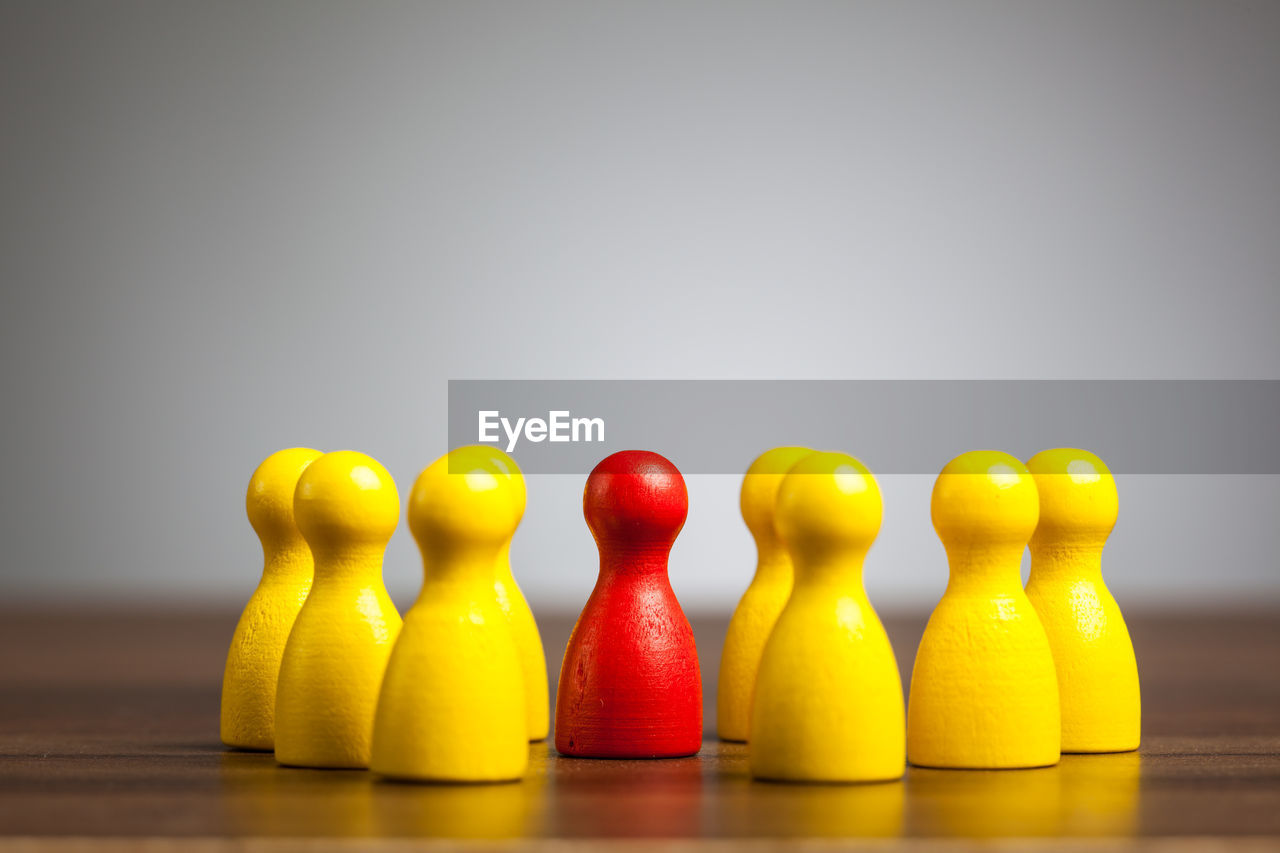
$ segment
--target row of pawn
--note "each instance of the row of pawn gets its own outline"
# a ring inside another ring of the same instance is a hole
[[[950,564],[949,584],[926,626],[916,655],[905,716],[900,676],[889,639],[863,588],[863,562],[880,529],[884,506],[877,480],[859,460],[844,454],[781,446],[762,454],[749,469],[741,490],[741,511],[758,547],[757,573],[732,617],[722,657],[718,689],[718,733],[723,740],[748,742],[750,770],[757,779],[843,783],[901,778],[905,764],[956,769],[1012,769],[1054,765],[1063,753],[1122,752],[1139,747],[1140,693],[1136,660],[1123,616],[1101,577],[1101,551],[1118,517],[1115,478],[1101,459],[1085,450],[1062,448],[1043,451],[1025,463],[995,450],[964,453],[945,466],[932,488],[931,517]],[[1020,562],[1030,546],[1030,578],[1024,590]]]
[[[294,767],[371,768],[391,777],[428,780],[479,781],[520,778],[526,767],[529,741],[546,737],[548,724],[544,654],[534,618],[510,571],[509,542],[526,508],[524,480],[505,453],[466,447],[439,459],[421,473],[409,495],[408,521],[426,565],[422,593],[402,620],[386,590],[382,576],[384,551],[399,521],[401,507],[394,479],[377,460],[357,452],[290,448],[269,456],[252,476],[246,499],[247,515],[265,550],[264,576],[237,624],[224,675],[220,737],[230,747],[274,751],[278,762]]]
[[[906,760],[924,766],[968,768],[1032,767],[1055,763],[1061,751],[1116,751],[1137,748],[1139,721],[1137,671],[1123,618],[1101,579],[1100,553],[1117,515],[1114,480],[1100,458],[1079,450],[1044,451],[1025,465],[1010,455],[986,451],[965,454],[948,464],[935,484],[931,514],[951,564],[951,580],[919,646],[905,726],[900,678],[889,641],[862,587],[862,564],[880,528],[883,506],[876,478],[858,460],[843,454],[779,447],[756,459],[743,481],[742,514],[758,545],[757,573],[732,619],[720,670],[718,730],[724,740],[749,741],[751,770],[756,777],[800,781],[867,781],[900,777]],[[403,625],[381,582],[382,554],[399,518],[399,503],[392,477],[373,459],[351,451],[284,450],[265,461],[251,480],[246,507],[267,556],[263,579],[237,627],[224,680],[221,736],[229,746],[274,750],[284,765],[366,768],[396,778],[441,781],[499,781],[523,775],[530,741],[548,733],[545,661],[536,624],[511,574],[508,549],[525,507],[524,481],[513,460],[494,448],[468,447],[453,451],[422,472],[412,490],[407,518],[424,560],[424,586]],[[603,758],[670,757],[695,753],[701,745],[701,683],[693,634],[667,578],[667,556],[687,516],[688,494],[678,469],[658,454],[626,450],[606,458],[588,477],[582,508],[600,552],[600,576],[563,656],[556,707],[556,749],[566,755]],[[1030,539],[1032,579],[1024,593],[1018,567]]]

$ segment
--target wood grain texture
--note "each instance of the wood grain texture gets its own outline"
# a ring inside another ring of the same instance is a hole
[[[578,850],[609,842],[637,851],[677,838],[700,848],[770,847],[776,839],[802,840],[806,849],[832,849],[849,837],[877,849],[957,849],[958,839],[1002,839],[996,850],[1046,846],[1083,850],[1136,849],[1205,850],[1275,850],[1280,844],[1280,644],[1280,613],[1262,612],[1189,616],[1128,613],[1144,683],[1144,744],[1136,755],[1066,756],[1058,767],[1027,771],[952,771],[909,768],[904,782],[853,786],[796,786],[749,780],[744,746],[707,742],[698,757],[655,761],[605,761],[563,758],[535,743],[530,775],[521,784],[494,786],[414,786],[378,781],[365,772],[286,769],[268,755],[227,751],[218,744],[218,696],[222,659],[236,621],[236,613],[27,610],[0,612],[0,846],[10,849],[73,850],[114,839],[115,846],[215,850],[366,849],[448,846],[450,838],[470,838],[481,847],[517,843],[541,850]],[[923,616],[885,618],[901,667],[908,667],[923,626]],[[725,628],[725,619],[694,618],[702,666],[713,676]],[[542,617],[543,636],[554,658],[567,641],[572,619]]]

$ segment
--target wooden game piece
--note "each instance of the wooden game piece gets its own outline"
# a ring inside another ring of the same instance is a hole
[[[1133,648],[1121,610],[1105,584],[1101,569],[1101,553],[1118,515],[1118,499],[1114,478],[1105,463],[1089,451],[1064,448],[1041,451],[1027,463],[1039,491],[1040,519],[1030,541],[1031,569],[1026,591],[1046,631],[1054,655],[1060,696],[1063,752],[1119,752],[1139,747],[1141,722],[1139,675]]]
[[[753,776],[764,779],[806,782],[860,782],[898,779],[904,772],[904,719],[901,681],[889,639],[864,590],[862,565],[882,523],[882,497],[874,476],[860,461],[842,453],[809,453],[792,467],[777,492],[776,528],[794,564],[794,588],[766,642],[760,661],[751,716],[749,764]]]
[[[720,663],[717,698],[717,732],[722,741],[747,741],[750,722],[750,708],[761,654],[766,640],[792,589],[792,566],[790,556],[776,534],[774,517],[778,489],[789,469],[798,461],[814,451],[800,447],[778,447],[765,452],[752,463],[743,479],[740,497],[741,514],[756,544],[757,560],[754,577],[739,602],[730,621]]]
[[[495,465],[491,448],[461,447],[440,458],[421,473],[411,492],[407,519],[423,558],[424,580],[421,594],[406,615],[405,624],[388,664],[376,715],[371,770],[386,776],[406,780],[452,782],[496,782],[520,779],[527,766],[529,753],[524,678],[520,658],[506,615],[499,609],[495,593],[495,563],[519,522],[525,500],[514,476]]]
[[[307,448],[290,448],[274,453],[262,462],[251,478],[246,495],[246,509],[249,520],[261,543],[264,557],[263,575],[241,616],[235,630],[225,666],[222,693],[220,730],[222,743],[235,748],[271,751],[274,746],[274,716],[278,673],[287,637],[312,585],[313,563],[311,552],[294,522],[293,495],[300,473],[322,452]]]
[[[296,522],[315,557],[314,585],[296,620],[285,648],[278,683],[276,713],[276,758],[281,764],[311,767],[360,768],[368,767],[375,705],[388,657],[401,627],[401,619],[387,593],[382,578],[383,554],[399,519],[399,502],[395,483],[384,467],[371,457],[352,451],[339,451],[319,457],[301,474],[293,497]]]
[[[510,558],[512,537],[508,537],[502,546],[495,563],[495,591],[498,604],[506,616],[519,654],[525,685],[528,737],[531,742],[541,741],[547,737],[549,729],[549,707],[547,669],[543,645],[535,618],[513,575]],[[510,479],[512,489],[518,504],[517,525],[524,514],[526,503],[526,484],[519,467],[509,455],[491,446],[475,445],[474,450],[488,456],[491,462]]]
[[[907,752],[910,763],[930,767],[988,769],[1048,766],[1059,761],[1060,723],[1057,680],[1047,636],[1021,585],[1020,558],[1037,523],[1039,505],[1035,483],[1025,465],[1010,455],[994,451],[972,451],[948,462],[935,482],[931,501],[933,525],[948,555],[950,583],[926,626],[915,660],[908,707]]]
[[[689,498],[681,473],[664,457],[648,451],[622,451],[606,458],[590,473],[583,496],[584,514],[600,552],[599,578],[568,642],[561,670],[556,704],[555,747],[564,755],[606,758],[653,758],[692,755],[700,749],[702,732],[701,681],[693,633],[668,580],[668,556],[686,518]]]

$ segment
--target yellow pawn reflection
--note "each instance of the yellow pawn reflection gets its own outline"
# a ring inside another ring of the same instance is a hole
[[[303,470],[323,453],[309,448],[290,448],[274,453],[261,463],[251,478],[246,497],[246,510],[251,525],[260,539],[264,555],[262,579],[245,608],[236,627],[225,666],[221,706],[220,733],[223,744],[243,749],[270,750],[274,747],[274,723],[277,682],[282,655],[290,632],[313,582],[313,557],[294,520],[293,493]]]
[[[378,836],[398,838],[479,839],[507,839],[526,838],[536,832],[535,808],[539,803],[539,793],[525,784],[513,785],[379,785],[376,807]]]
[[[788,470],[802,458],[812,453],[811,449],[796,447],[778,447],[765,452],[752,463],[743,479],[740,500],[741,514],[756,544],[757,564],[753,579],[736,607],[728,628],[720,665],[717,698],[717,733],[725,741],[747,741],[751,704],[761,654],[766,641],[791,592],[792,584],[792,562],[775,529],[775,512],[778,490]]]
[[[1060,792],[1061,778],[1058,767],[1039,768],[1016,773],[997,771],[958,772],[912,767],[906,783],[910,790],[908,813],[908,830],[911,834],[968,838],[1029,838],[1061,835],[1063,826]]]
[[[513,575],[510,558],[511,546],[515,528],[504,543],[495,562],[495,588],[497,603],[507,618],[520,660],[525,686],[528,739],[532,742],[544,740],[549,731],[548,677],[544,650],[536,620]],[[494,447],[474,446],[473,450],[482,455],[487,454],[494,466],[508,476],[517,504],[517,525],[524,514],[527,497],[525,480],[516,462],[505,453]]]
[[[294,493],[294,517],[315,558],[315,576],[312,588],[295,622],[284,651],[277,691],[276,722],[276,758],[281,764],[310,767],[359,768],[368,767],[374,710],[387,659],[402,623],[382,581],[383,553],[398,523],[399,501],[394,481],[379,461],[350,450],[322,455],[304,470]]]
[[[1121,837],[1134,835],[1137,829],[1140,786],[1140,758],[1135,752],[1110,755],[1082,756],[1064,755],[1057,766],[1012,773],[997,771],[958,772],[912,767],[906,783],[910,789],[908,827],[910,834],[976,838],[1081,837]]]
[[[407,780],[484,782],[517,780],[525,773],[529,751],[527,732],[524,677],[510,627],[496,600],[494,564],[520,519],[522,499],[509,474],[496,466],[488,448],[463,447],[449,453],[424,470],[415,483],[409,500],[408,521],[425,563],[423,590],[410,611],[387,668],[377,709],[371,769],[386,776]]]
[[[886,838],[900,836],[903,831],[905,792],[903,783],[895,781],[860,785],[780,785],[758,786],[752,792],[753,807],[728,829],[739,832],[745,825],[751,834],[776,838]]]
[[[773,780],[847,782],[899,779],[904,769],[902,685],[889,640],[865,593],[862,577],[864,559],[879,530],[882,518],[882,498],[875,478],[860,461],[840,453],[813,453],[795,463],[778,490],[777,530],[792,557],[795,578],[792,593],[766,642],[757,679],[749,740],[749,763],[753,777]]]
[[[375,792],[368,776],[362,773],[327,774],[323,780],[296,773],[273,762],[266,756],[224,753],[219,769],[218,811],[220,828],[230,837],[322,838],[343,837],[367,838],[379,831],[374,819]]]
[[[926,626],[915,660],[908,707],[907,752],[910,763],[930,767],[989,769],[1049,766],[1059,761],[1060,725],[1058,689],[1052,653],[1046,634],[1021,585],[1020,558],[1038,520],[1039,506],[1035,483],[1025,465],[1008,454],[992,451],[967,452],[948,463],[935,483],[931,504],[933,525],[945,548],[950,568],[950,583]]]
[[[1031,569],[1026,591],[1047,633],[1056,664],[1061,705],[1062,747],[1063,752],[1116,752],[1137,749],[1140,739],[1141,702],[1138,671],[1132,643],[1120,608],[1106,586],[1101,572],[1101,553],[1118,515],[1118,498],[1114,479],[1104,461],[1085,450],[1063,448],[1043,451],[1027,463],[1039,491],[1040,519],[1030,543]]]
[[[1073,836],[1110,837],[1133,835],[1137,832],[1141,758],[1135,751],[1106,755],[1092,755],[1084,756],[1064,755],[1057,769],[1060,775],[1061,834]]]

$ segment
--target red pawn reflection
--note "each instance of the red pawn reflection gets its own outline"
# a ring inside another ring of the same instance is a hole
[[[598,581],[570,637],[561,669],[556,703],[555,746],[560,753],[571,756],[605,758],[652,758],[686,756],[698,752],[702,737],[701,681],[693,633],[668,580],[668,554],[687,517],[688,497],[684,479],[672,463],[658,454],[645,451],[623,451],[603,459],[589,476],[584,493],[584,514],[601,554]]]

